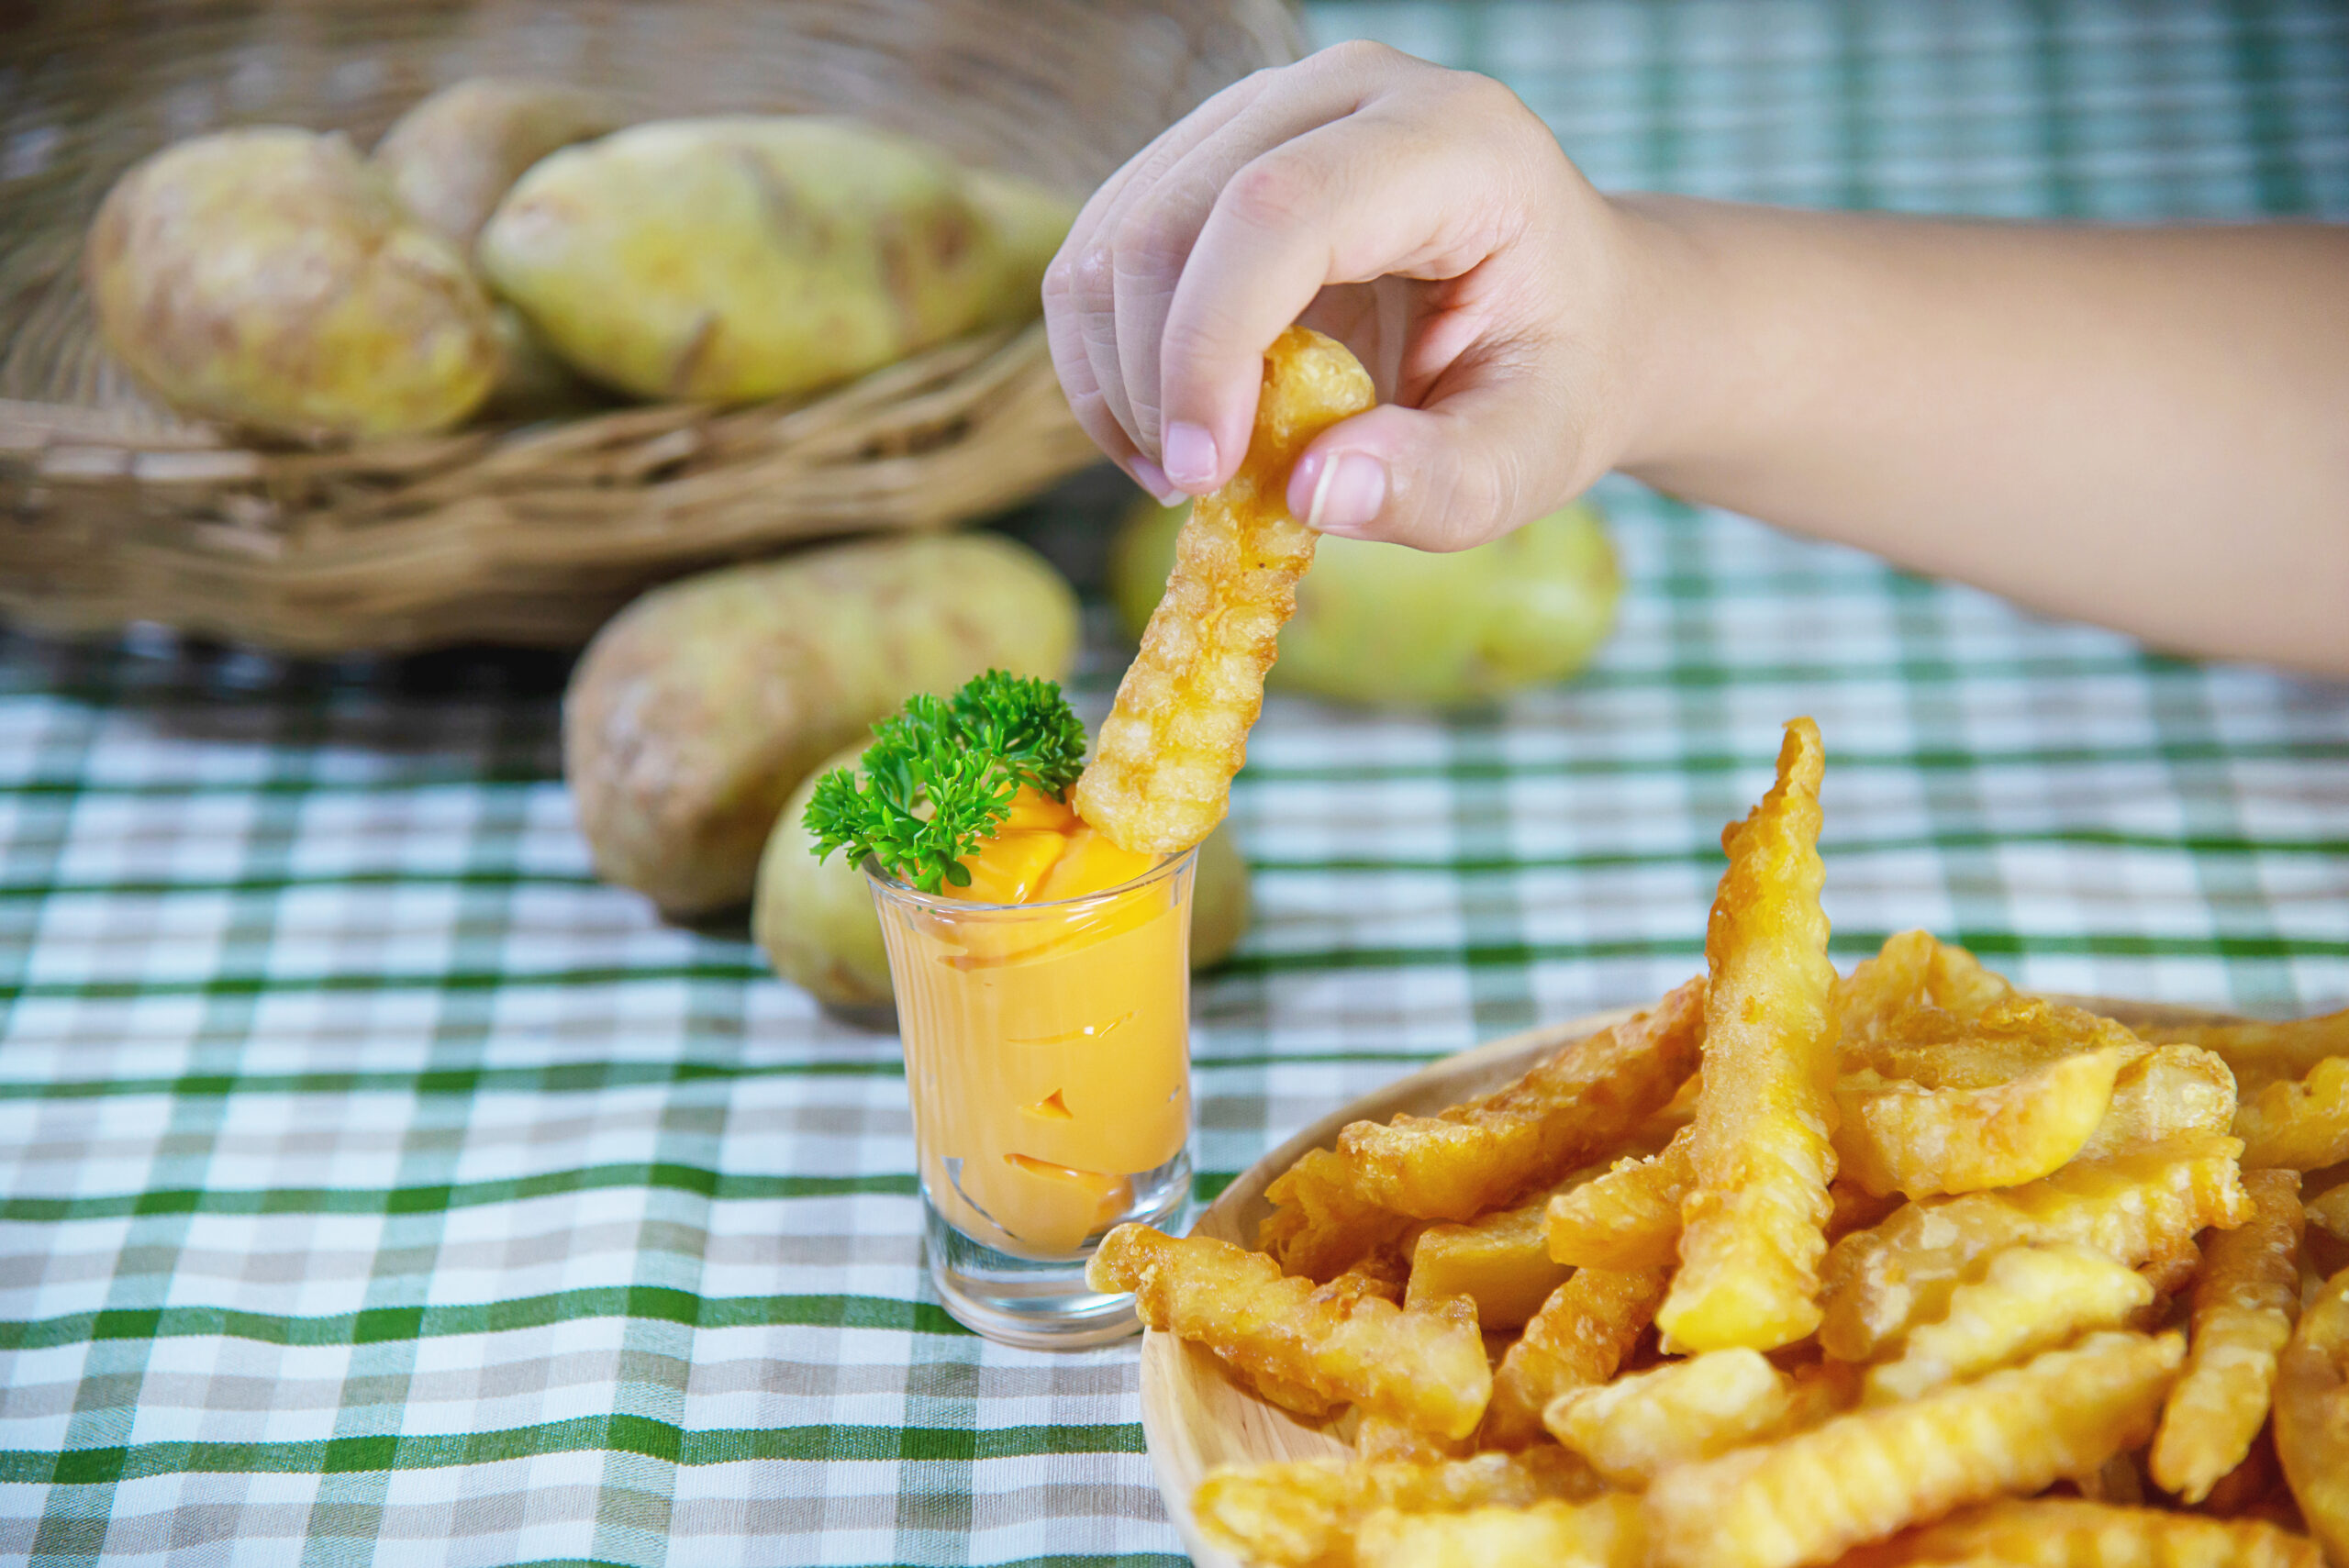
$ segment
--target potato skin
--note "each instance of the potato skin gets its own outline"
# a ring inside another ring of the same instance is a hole
[[[845,122],[802,117],[739,117],[647,123],[548,156],[521,176],[482,231],[475,257],[496,292],[520,307],[562,358],[593,379],[638,396],[738,403],[810,391],[869,371],[1003,316],[1016,295],[1034,312],[1035,284],[1023,260],[1036,240],[996,231],[1015,209],[997,188],[975,198],[957,166],[920,144]]]
[[[825,1006],[863,1018],[876,1018],[893,1006],[893,989],[881,928],[863,873],[839,851],[819,862],[801,817],[818,777],[837,767],[856,768],[867,742],[861,738],[818,764],[800,782],[778,816],[760,863],[752,913],[752,933],[781,977],[804,988]],[[1219,827],[1199,847],[1194,884],[1189,962],[1194,972],[1211,969],[1229,955],[1251,923],[1249,870],[1231,840],[1229,822]]]
[[[1297,585],[1297,613],[1281,632],[1277,660],[1267,675],[1267,687],[1367,706],[1453,708],[1563,679],[1587,664],[1612,628],[1621,581],[1615,553],[1598,512],[1578,503],[1480,547],[1445,555],[1372,541],[1325,536],[1318,545],[1313,567]],[[1143,499],[1130,511],[1112,550],[1109,589],[1124,623],[1137,632],[1157,603],[1173,560],[1174,536],[1185,512]]]
[[[86,239],[83,279],[107,347],[144,383],[182,411],[284,435],[385,436],[435,430],[460,421],[485,397],[499,367],[487,296],[454,248],[405,213],[384,180],[339,138],[284,127],[217,132],[176,143],[134,166],[106,195]]]
[[[448,239],[468,258],[482,227],[516,180],[540,159],[561,148],[608,133],[628,122],[621,106],[593,91],[561,83],[527,78],[484,76],[463,79],[422,99],[399,118],[377,143],[371,161],[386,174],[396,195],[417,218]]]
[[[629,606],[596,635],[574,670],[564,702],[564,761],[578,819],[602,878],[645,894],[667,913],[690,916],[739,904],[751,894],[761,851],[790,791],[820,762],[920,691],[946,691],[989,667],[1058,678],[1067,672],[1077,646],[1078,613],[1072,590],[1038,555],[1001,536],[977,534],[867,541],[818,549],[769,562],[723,568],[656,588]]]

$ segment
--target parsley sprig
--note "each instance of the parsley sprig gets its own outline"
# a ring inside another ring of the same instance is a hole
[[[853,864],[871,855],[892,875],[924,891],[938,893],[942,882],[966,887],[971,874],[960,862],[1002,825],[1021,785],[1062,798],[1081,771],[1085,745],[1085,728],[1055,682],[990,670],[946,698],[925,694],[909,698],[899,714],[874,727],[875,740],[863,756],[863,783],[848,768],[836,769],[819,779],[803,817],[819,860],[844,847]]]

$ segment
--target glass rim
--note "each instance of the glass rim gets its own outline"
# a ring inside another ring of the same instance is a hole
[[[955,915],[1030,913],[1057,911],[1124,895],[1168,877],[1196,857],[1198,849],[1195,846],[1167,857],[1137,877],[1110,887],[1048,901],[1019,903],[986,903],[929,893],[906,883],[880,867],[875,857],[868,856],[859,867],[877,892],[885,893],[891,898],[940,913]]]

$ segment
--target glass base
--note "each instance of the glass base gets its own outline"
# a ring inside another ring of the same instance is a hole
[[[1131,1335],[1140,1329],[1130,1294],[1099,1294],[1085,1284],[1085,1269],[1099,1239],[1097,1235],[1069,1258],[1042,1261],[1014,1256],[964,1235],[942,1216],[924,1194],[925,1249],[930,1276],[949,1315],[985,1338],[1023,1349],[1075,1349],[1106,1343]],[[1189,1218],[1191,1170],[1187,1151],[1155,1173],[1135,1207],[1119,1219],[1179,1233]]]

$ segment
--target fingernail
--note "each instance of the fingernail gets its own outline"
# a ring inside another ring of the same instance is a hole
[[[1306,524],[1316,532],[1341,536],[1359,536],[1374,522],[1384,505],[1388,483],[1384,463],[1362,452],[1343,452],[1325,461],[1314,483]]]
[[[1130,475],[1163,506],[1174,506],[1186,504],[1191,498],[1169,482],[1165,473],[1158,465],[1146,458],[1136,455],[1130,460]]]
[[[1218,456],[1214,439],[1207,429],[1195,424],[1175,422],[1166,428],[1163,443],[1163,473],[1166,478],[1185,490],[1197,491],[1214,484],[1218,468]]]

